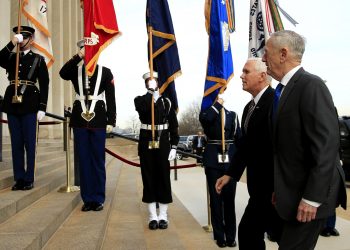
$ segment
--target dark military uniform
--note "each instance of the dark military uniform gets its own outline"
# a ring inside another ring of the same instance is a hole
[[[18,76],[19,83],[17,95],[22,97],[22,103],[12,103],[12,98],[15,94],[15,90],[16,54],[12,52],[15,46],[10,41],[0,52],[0,66],[6,70],[10,84],[6,90],[2,106],[2,111],[7,113],[9,130],[10,130],[14,176],[16,183],[24,181],[24,185],[32,184],[34,181],[35,161],[37,130],[37,112],[40,110],[45,112],[48,98],[49,75],[45,61],[43,57],[29,50],[25,55],[21,55],[19,59]],[[27,168],[25,170],[25,162],[24,158],[25,152],[26,151]]]
[[[170,164],[168,158],[171,147],[176,149],[179,140],[178,131],[178,123],[175,111],[171,105],[171,101],[167,98],[160,96],[154,105],[154,115],[156,140],[159,140],[159,149],[148,149],[149,142],[152,141],[151,120],[151,113],[152,91],[149,90],[145,95],[136,97],[134,101],[141,122],[141,126],[139,138],[138,151],[140,158],[141,171],[144,189],[142,201],[146,203],[159,202],[165,204],[172,202],[170,175]]]
[[[76,54],[60,69],[60,76],[65,80],[71,80],[77,95],[74,103],[70,122],[70,126],[73,127],[74,135],[74,139],[78,152],[80,171],[80,186],[82,198],[85,204],[94,203],[104,204],[105,198],[105,184],[106,180],[105,163],[105,149],[106,127],[108,125],[115,127],[116,117],[115,93],[113,76],[109,68],[97,65],[94,74],[88,78],[89,90],[83,94],[85,82],[85,69],[84,65],[78,66],[82,59]],[[89,121],[82,117],[83,107],[90,107],[95,104],[94,110],[95,116]],[[100,84],[98,91],[95,92],[96,84]],[[97,81],[100,73],[100,83]],[[87,94],[89,101],[85,100]]]
[[[215,188],[216,180],[224,175],[229,166],[229,163],[218,163],[218,153],[222,154],[222,146],[221,142],[222,138],[221,127],[221,110],[223,106],[217,102],[206,110],[201,111],[199,118],[207,138],[207,144],[203,154],[203,162],[209,190],[210,197],[211,217],[214,235],[214,239],[221,243],[227,242],[229,244],[235,242],[236,232],[235,200],[236,182],[232,180],[224,187],[220,195],[216,192]],[[225,124],[224,128],[225,140],[228,145],[228,151],[230,162],[236,149],[235,142],[241,135],[241,131],[236,113],[225,109]]]

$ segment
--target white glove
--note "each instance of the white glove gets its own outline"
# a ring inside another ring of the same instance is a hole
[[[154,103],[156,103],[158,99],[160,96],[159,90],[153,92]]]
[[[153,80],[149,80],[148,83],[148,88],[151,89],[155,90],[156,89],[158,84],[157,83],[155,79],[151,79]]]
[[[45,112],[40,110],[39,110],[37,114],[37,118],[40,122],[45,116]]]
[[[15,34],[17,35],[13,35],[15,36],[13,37],[17,39],[17,43],[19,43],[23,42],[24,38],[23,40],[23,35],[21,34]]]
[[[78,54],[79,54],[80,58],[84,58],[85,54],[85,47],[81,48]]]
[[[106,133],[111,133],[113,130],[113,126],[111,125],[107,125],[106,128]]]
[[[168,159],[170,161],[174,160],[176,156],[176,149],[171,149],[169,154]]]

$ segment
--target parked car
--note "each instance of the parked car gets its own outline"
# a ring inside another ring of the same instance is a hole
[[[177,146],[177,149],[183,151],[183,152],[192,153],[192,148],[191,137],[189,136],[180,136],[180,138],[179,142]],[[177,152],[176,157],[179,161],[180,160],[184,157],[188,157],[185,155],[184,155],[178,151]],[[193,141],[193,138],[192,139]]]
[[[341,159],[343,163],[343,167],[347,181],[350,181],[350,116],[343,116],[339,117],[340,137],[341,155]]]

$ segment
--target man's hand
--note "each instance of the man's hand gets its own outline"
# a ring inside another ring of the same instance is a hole
[[[298,207],[297,216],[297,220],[300,222],[310,222],[310,221],[315,219],[316,217],[317,209],[318,208],[308,204],[302,200],[301,200]]]
[[[107,125],[106,128],[106,133],[111,133],[113,130],[113,126],[111,125]]]
[[[45,112],[40,110],[39,110],[37,114],[37,118],[39,122],[40,121],[45,117]]]
[[[85,47],[84,47],[80,49],[79,54],[78,52],[79,57],[83,59],[85,56]]]
[[[176,149],[171,149],[169,154],[168,159],[170,161],[174,160],[176,156]]]
[[[18,34],[14,35],[11,41],[12,41],[13,45],[15,45],[19,43],[23,42],[24,39],[22,34]]]
[[[227,175],[225,175],[216,180],[215,188],[217,193],[220,194],[223,188],[231,179],[231,177]]]

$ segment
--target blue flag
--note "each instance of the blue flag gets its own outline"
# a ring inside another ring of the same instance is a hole
[[[219,93],[224,91],[228,83],[233,76],[233,66],[230,41],[230,32],[228,16],[227,1],[223,0],[209,0],[206,9],[206,21],[209,38],[209,52],[207,66],[207,72],[203,98],[201,108],[202,111],[210,107],[215,101]]]
[[[153,69],[158,72],[158,82],[161,94],[170,99],[176,111],[178,108],[178,104],[174,80],[177,76],[181,75],[181,69],[175,35],[171,16],[167,0],[147,0],[146,18],[147,28],[148,32],[152,27],[152,55],[148,55],[149,60],[153,60]]]

